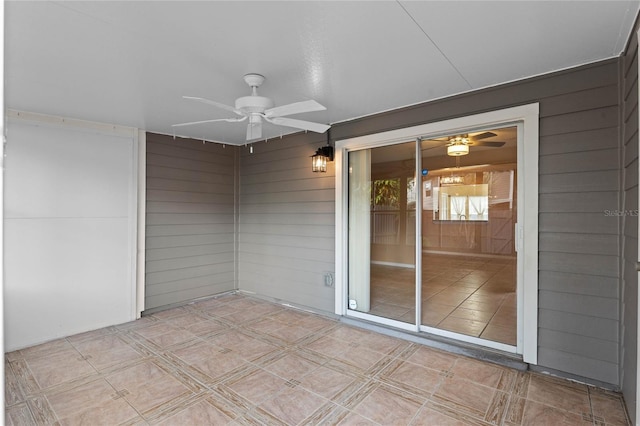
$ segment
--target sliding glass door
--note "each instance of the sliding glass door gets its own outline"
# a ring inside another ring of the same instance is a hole
[[[415,259],[416,237],[416,184],[415,173],[416,141],[381,147],[353,151],[348,154],[348,257],[348,306],[350,310],[402,322],[414,324],[416,319],[416,263]]]
[[[517,126],[509,126],[482,131],[448,135],[421,140],[422,167],[428,171],[422,178],[422,232],[421,325],[428,331],[432,329],[444,330],[511,346],[517,346],[517,256],[514,231],[517,220]],[[447,155],[451,147],[464,146],[465,155]]]
[[[503,349],[517,346],[518,317],[517,312],[517,258],[515,232],[517,219],[517,149],[518,127],[512,125],[484,130],[417,138],[413,141],[354,150],[347,152],[348,178],[348,309],[353,313],[407,329],[492,342],[494,347]]]
[[[537,364],[538,302],[538,210],[539,106],[531,104],[359,137],[336,142],[336,313],[416,332],[424,332],[522,355],[524,362]]]

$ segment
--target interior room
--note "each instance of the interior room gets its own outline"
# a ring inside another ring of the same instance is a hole
[[[459,135],[453,135],[421,141],[421,186],[417,186],[414,167],[415,152],[400,145],[374,149],[372,153],[372,180],[371,309],[369,313],[411,323],[415,323],[415,248],[416,190],[422,190],[422,246],[421,299],[423,306],[421,324],[516,345],[516,256],[514,234],[517,206],[516,170],[517,166],[516,127]],[[471,152],[456,154],[456,137],[471,139],[464,144]]]
[[[491,424],[502,425],[555,424],[640,425],[638,350],[638,42],[640,5],[636,0],[555,2],[423,1],[176,2],[10,1],[1,3],[4,117],[1,150],[3,331],[4,423],[10,425],[105,424],[137,425],[204,424],[353,425]]]

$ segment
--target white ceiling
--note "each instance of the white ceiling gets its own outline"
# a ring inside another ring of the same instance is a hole
[[[250,94],[241,76],[247,73],[259,73],[268,77],[259,92],[280,105],[314,98],[328,109],[291,117],[326,123],[335,123],[391,109],[618,56],[624,48],[640,6],[637,1],[307,1],[210,2],[160,1],[91,1],[5,2],[5,91],[7,108],[137,127],[153,132],[173,134],[171,123],[230,117],[228,112],[180,98],[185,95],[202,97],[233,105],[235,98]],[[178,135],[233,144],[245,144],[246,123],[221,123],[180,128]],[[265,124],[264,137],[277,137],[296,130]]]

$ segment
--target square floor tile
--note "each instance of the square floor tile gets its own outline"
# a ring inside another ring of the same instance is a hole
[[[94,407],[100,407],[110,402],[114,401],[114,397],[117,397],[115,389],[107,382],[103,379],[99,379],[87,383],[81,384],[70,389],[59,392],[52,392],[47,394],[47,398],[49,403],[59,419],[68,418]]]
[[[275,396],[263,402],[260,407],[275,416],[286,424],[294,425],[298,424],[308,417],[328,401],[325,399],[300,387],[296,387],[291,389],[287,389],[279,393]]]
[[[438,324],[438,328],[454,332],[471,336],[478,337],[486,327],[487,323],[473,320],[449,316],[444,319]]]
[[[553,407],[530,400],[519,399],[519,400],[512,402],[507,418],[507,424],[523,425],[536,425],[563,426],[578,425],[582,426],[593,425],[593,421],[589,416],[585,417],[575,413]]]
[[[182,409],[161,421],[157,425],[168,426],[203,425],[224,425],[231,424],[234,420],[234,419],[205,400],[200,400],[200,401],[183,409]]]
[[[528,388],[527,399],[549,406],[581,415],[584,413],[590,414],[591,410],[589,396],[586,385],[575,384],[559,380],[554,378],[541,376],[536,374],[531,376],[530,382]]]
[[[445,409],[445,414],[432,407],[422,407],[410,424],[412,426],[467,426],[470,424],[464,420],[464,416],[459,416],[462,418],[457,418],[457,413]]]
[[[361,401],[353,410],[356,413],[381,425],[393,425],[391,424],[404,425],[409,424],[421,407],[422,404],[416,400],[391,391],[389,389],[377,388]]]
[[[320,367],[320,365],[307,359],[295,354],[287,354],[278,360],[263,367],[266,370],[287,380],[292,379],[300,380],[304,376],[312,372]]]
[[[408,362],[398,362],[385,370],[382,377],[391,381],[403,389],[407,391],[430,396],[440,384],[445,377],[441,371],[418,366]]]
[[[445,378],[434,394],[433,401],[457,411],[467,414],[479,419],[483,419],[487,412],[493,400],[496,391],[489,387],[484,386],[465,380],[454,378]]]
[[[242,377],[229,381],[224,385],[251,403],[258,405],[283,388],[287,381],[262,369],[258,369],[248,373]]]
[[[100,425],[116,425],[128,423],[131,424],[140,424],[143,420],[127,401],[123,399],[112,400],[112,399],[101,405],[90,406],[83,410],[68,417],[60,418],[61,425],[85,425],[89,426]]]
[[[515,322],[511,325],[507,327],[498,326],[494,325],[490,322],[481,334],[480,338],[510,345],[515,346],[517,343],[517,331]]]
[[[50,356],[40,356],[26,361],[29,369],[32,373],[40,388],[43,389],[56,385],[74,380],[80,377],[96,374],[96,371],[74,348],[59,351]]]
[[[336,370],[331,368],[322,366],[314,370],[300,379],[299,380],[301,386],[327,399],[332,399],[356,380],[353,376]]]
[[[75,343],[76,349],[84,356],[87,361],[97,369],[101,370],[117,364],[121,364],[134,361],[143,358],[143,355],[136,350],[119,336],[115,334],[110,334],[88,339]]]
[[[242,370],[243,368],[247,368],[251,365],[232,351],[229,352],[219,353],[211,357],[205,357],[199,358],[188,364],[188,367],[204,375],[202,378],[205,382],[211,382],[223,379],[226,375],[238,370]]]
[[[625,425],[629,424],[622,397],[618,395],[613,395],[593,389],[590,389],[590,399],[594,417],[597,417],[603,419],[606,425]]]
[[[407,361],[417,365],[427,367],[431,369],[443,371],[449,371],[459,357],[457,355],[419,345],[415,345],[415,351],[408,356]]]
[[[465,357],[460,357],[450,371],[455,378],[462,379],[493,388],[510,391],[512,383],[515,377],[515,371],[493,364]]]

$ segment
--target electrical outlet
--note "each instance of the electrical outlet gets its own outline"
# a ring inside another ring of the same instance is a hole
[[[333,274],[332,272],[325,272],[324,275],[324,285],[327,287],[333,287],[334,283],[334,279]]]

